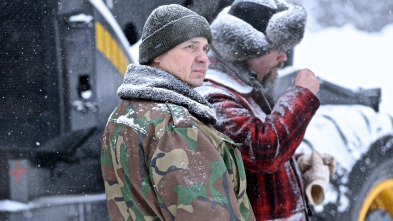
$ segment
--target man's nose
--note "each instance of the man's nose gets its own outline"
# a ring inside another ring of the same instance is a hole
[[[208,61],[208,57],[206,52],[204,51],[200,53],[196,58],[196,59],[198,63],[207,63]]]
[[[278,59],[281,61],[286,61],[287,60],[287,56],[286,52],[282,51],[280,51],[279,54]]]

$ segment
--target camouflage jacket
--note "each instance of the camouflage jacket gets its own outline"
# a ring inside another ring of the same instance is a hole
[[[101,140],[101,162],[109,213],[112,220],[255,220],[246,192],[246,180],[243,162],[234,142],[224,135],[216,131],[211,125],[215,120],[214,112],[208,103],[196,92],[180,80],[165,72],[151,67],[145,66],[129,65],[123,84],[118,88],[118,94],[123,100],[110,116],[105,130]]]

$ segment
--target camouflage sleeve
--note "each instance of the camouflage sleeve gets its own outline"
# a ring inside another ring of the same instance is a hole
[[[197,129],[193,128],[172,128],[172,130],[168,131],[162,136],[152,157],[150,163],[149,168],[153,185],[159,199],[164,217],[169,220],[173,219],[184,220],[205,220],[210,216],[217,220],[240,220],[244,219],[240,213],[231,181],[228,175],[228,169],[216,149],[207,136]]]

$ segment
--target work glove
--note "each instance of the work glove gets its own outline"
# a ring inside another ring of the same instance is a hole
[[[320,205],[323,203],[329,182],[330,175],[334,173],[336,169],[335,161],[332,155],[326,154],[321,154],[314,150],[311,154],[304,154],[298,158],[297,162],[302,175],[303,180],[305,185],[305,191],[310,203],[315,206]]]

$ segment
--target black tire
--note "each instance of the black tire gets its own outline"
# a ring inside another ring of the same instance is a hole
[[[390,186],[382,185],[393,191],[393,185],[391,185],[390,179],[393,179],[393,136],[389,135],[381,138],[371,145],[370,149],[355,165],[349,176],[349,189],[347,196],[350,204],[340,220],[358,221],[358,217],[363,205],[367,208],[362,210],[367,212],[366,218],[359,221],[372,220],[374,216],[385,217],[383,220],[393,220],[393,219],[385,210],[377,210],[373,212],[368,211],[368,209],[369,208],[365,202],[366,198],[371,199],[369,195],[372,191],[374,193],[377,189],[377,185],[381,186],[381,185],[389,182]],[[393,208],[387,209],[392,213]]]

